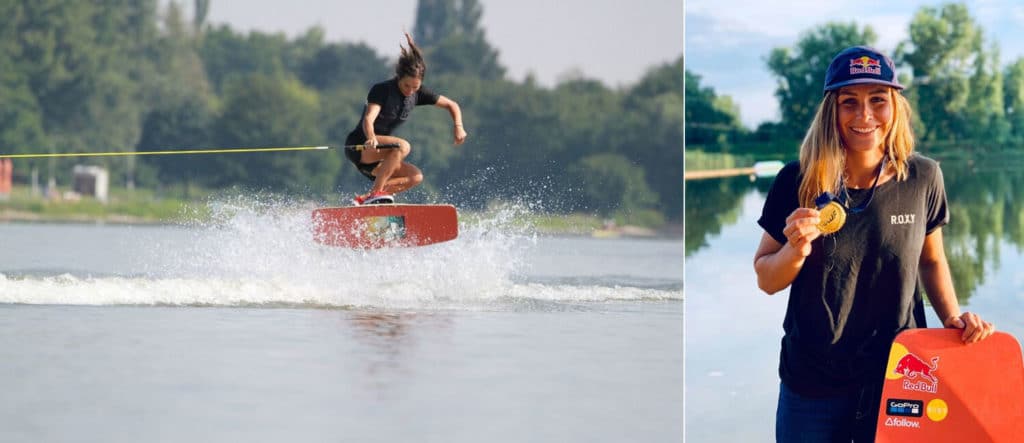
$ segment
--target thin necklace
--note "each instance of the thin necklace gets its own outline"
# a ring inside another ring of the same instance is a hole
[[[852,208],[849,207],[849,203],[852,199],[850,197],[844,180],[841,181],[841,189],[839,199],[843,206],[848,209],[849,213],[854,214],[864,211],[872,201],[874,193],[882,172],[884,170],[887,159],[884,156],[877,172],[873,183],[866,200],[856,207]]]

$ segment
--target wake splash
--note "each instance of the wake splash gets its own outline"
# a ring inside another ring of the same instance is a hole
[[[39,278],[8,278],[0,274],[0,303],[17,304],[99,306],[178,306],[341,308],[424,309],[487,310],[527,305],[536,302],[592,302],[658,300],[681,300],[681,295],[671,291],[631,288],[586,287],[582,286],[560,287],[532,284],[512,284],[476,294],[462,294],[448,292],[413,282],[395,282],[357,289],[340,287],[330,288],[315,282],[302,283],[278,279],[250,280],[229,279],[137,278],[110,277],[100,278],[80,278],[68,274]]]
[[[212,221],[197,223],[139,247],[147,250],[135,268],[118,275],[97,277],[77,272],[48,275],[0,276],[0,303],[81,305],[206,306],[420,309],[494,309],[536,301],[555,302],[682,299],[681,292],[649,288],[523,283],[524,258],[538,240],[533,228],[516,222],[529,210],[514,205],[488,212],[468,224],[460,214],[460,236],[455,240],[425,247],[372,250],[356,250],[323,246],[312,241],[311,204],[247,197],[211,202]]]

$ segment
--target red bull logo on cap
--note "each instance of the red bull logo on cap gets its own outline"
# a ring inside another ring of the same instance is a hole
[[[880,60],[871,58],[867,56],[860,56],[862,57],[857,57],[850,60],[850,75],[859,74],[868,74],[882,76]]]

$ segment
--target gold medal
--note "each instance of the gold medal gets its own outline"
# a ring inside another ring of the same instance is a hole
[[[820,220],[817,226],[822,233],[826,235],[836,232],[842,228],[846,220],[846,213],[842,205],[832,200],[819,210],[820,214]]]

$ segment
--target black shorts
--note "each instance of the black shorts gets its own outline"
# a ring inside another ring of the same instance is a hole
[[[346,158],[355,165],[360,173],[372,181],[377,178],[373,175],[373,171],[381,162],[365,163],[361,163],[361,152],[350,148],[344,148]],[[363,142],[351,142],[351,140],[347,140],[346,144],[360,144]]]

